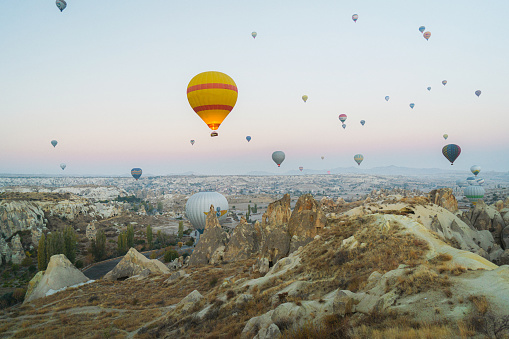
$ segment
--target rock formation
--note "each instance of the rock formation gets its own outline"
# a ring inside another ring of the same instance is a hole
[[[297,249],[300,246],[306,245],[308,243],[318,234],[322,231],[326,223],[326,218],[325,214],[320,207],[320,204],[315,200],[311,194],[304,194],[299,198],[291,215],[288,225],[288,231],[290,236],[291,236],[290,253]]]
[[[33,278],[29,285],[29,288],[25,297],[25,303],[26,303],[39,298],[45,297],[51,290],[56,291],[67,287],[86,282],[89,280],[82,272],[75,268],[69,260],[62,254],[52,256],[46,270],[44,273],[40,272]]]
[[[443,188],[441,189],[433,190],[428,194],[428,198],[429,198],[431,202],[452,212],[458,211],[458,204],[453,192],[452,188]]]
[[[215,262],[220,262],[223,258],[220,256],[221,248],[223,252],[228,240],[228,236],[219,223],[213,206],[211,206],[206,218],[206,224],[204,232],[196,246],[189,260],[189,265],[202,265],[210,263],[211,259]],[[220,249],[218,253],[214,257],[214,253],[219,249]]]
[[[12,255],[11,260],[13,264],[21,264],[21,263],[26,256],[25,253],[24,249],[21,242],[19,234],[17,234],[12,238],[11,242],[12,250]]]
[[[149,270],[151,274],[165,274],[171,272],[163,263],[156,259],[148,259],[143,255],[139,253],[136,249],[130,247],[130,249],[121,261],[116,265],[114,269],[107,273],[104,277],[105,280],[115,280],[122,279],[130,277],[141,274],[145,270]]]
[[[258,253],[261,239],[261,228],[259,223],[251,224],[246,222],[245,217],[242,217],[239,224],[235,228],[226,247],[224,258],[225,261],[240,260],[246,259]]]
[[[474,228],[478,230],[489,230],[494,238],[496,244],[500,245],[505,248],[505,242],[503,239],[503,230],[506,226],[504,220],[499,212],[492,206],[488,206],[481,200],[477,202],[474,208],[472,208],[468,211],[463,213],[462,219],[468,223]]]

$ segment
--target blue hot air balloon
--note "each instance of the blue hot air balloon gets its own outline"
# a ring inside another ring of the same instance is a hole
[[[131,171],[131,175],[137,180],[141,177],[142,173],[142,169],[140,168],[133,168]]]
[[[360,122],[363,127],[365,123],[365,120],[361,120]]]
[[[452,166],[454,162],[460,154],[461,153],[461,149],[458,145],[452,144],[448,144],[442,148],[442,153],[451,163]]]
[[[427,87],[427,90],[430,91],[431,91],[431,87]]]
[[[475,96],[476,95],[479,97],[481,95],[481,91],[480,90],[476,90],[475,92]]]
[[[420,26],[419,29],[420,33],[423,33],[425,30],[425,26]]]
[[[362,154],[356,154],[355,156],[354,154],[354,159],[356,163],[360,166],[360,165],[363,160],[364,159]]]
[[[63,0],[56,0],[56,5],[61,12],[65,9],[67,5],[65,1]]]
[[[251,136],[246,136],[246,139],[249,143],[251,140]]]
[[[411,109],[413,109],[415,105],[414,103],[410,103],[410,105],[409,105]]]
[[[342,124],[343,129],[346,129],[346,124]]]
[[[385,96],[385,100],[388,101],[389,101],[390,96],[389,98],[389,96]]]
[[[52,140],[51,143],[53,147],[56,147],[57,143],[58,144],[57,140]]]

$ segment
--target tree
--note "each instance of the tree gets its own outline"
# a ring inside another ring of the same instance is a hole
[[[129,225],[127,228],[127,248],[129,249],[133,247],[134,247],[134,230],[132,225]]]
[[[105,257],[106,253],[106,237],[103,231],[99,230],[96,234],[96,238],[92,240],[91,248],[91,252],[94,257],[95,262],[96,261],[100,261]]]
[[[124,255],[127,251],[127,233],[125,232],[123,232],[118,235],[117,244],[117,251],[118,255]]]
[[[38,254],[37,252],[38,258],[38,269],[41,271],[46,269],[47,265],[46,256],[45,239],[45,235],[43,233],[38,244]]]
[[[183,236],[183,221],[179,221],[178,236],[178,238],[182,238]]]
[[[179,255],[177,251],[173,250],[169,250],[165,252],[164,257],[164,262],[168,262],[172,261],[177,258],[179,257]]]
[[[149,248],[152,248],[153,238],[153,234],[152,229],[150,225],[148,225],[146,231],[147,240]]]
[[[163,210],[163,205],[162,201],[159,201],[157,204],[157,210],[160,212],[164,211]]]
[[[255,213],[257,213],[258,210],[257,205],[255,202],[253,209],[252,207],[252,212]]]
[[[63,238],[63,251],[64,255],[68,258],[70,262],[74,264],[76,259],[77,239],[76,234],[73,227],[69,226],[68,226],[64,229]]]

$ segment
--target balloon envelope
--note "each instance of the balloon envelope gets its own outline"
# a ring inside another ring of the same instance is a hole
[[[451,165],[453,165],[453,162],[457,159],[461,152],[461,148],[457,145],[453,144],[448,144],[442,148],[442,152],[445,157],[451,162]]]
[[[481,95],[481,91],[480,90],[476,90],[475,93],[478,97]]]
[[[432,34],[428,31],[424,33],[423,36],[426,40],[430,40],[429,39],[431,35]]]
[[[363,127],[365,123],[365,120],[361,120],[360,122]]]
[[[301,166],[300,165],[299,169],[302,173],[303,170],[303,167]]]
[[[252,32],[251,34],[253,38],[256,38],[257,34],[257,32]]]
[[[469,186],[464,189],[464,193],[468,200],[474,205],[485,196],[485,191],[483,187],[478,185],[471,185],[473,186]]]
[[[360,165],[363,160],[363,155],[361,154],[356,154],[354,157],[355,162],[359,165]]]
[[[472,167],[471,165],[470,171],[476,176],[480,173],[481,169],[482,168],[478,165],[473,165]]]
[[[131,175],[137,180],[141,177],[142,173],[142,169],[140,168],[133,168],[131,171]]]
[[[57,147],[56,146],[58,142],[56,140],[52,140],[51,143],[53,146],[53,147]]]
[[[353,16],[352,14],[352,19],[355,23],[358,19],[358,15],[356,14],[355,14]]]
[[[213,131],[217,130],[223,121],[231,111],[235,105],[238,95],[238,90],[236,85],[232,78],[222,72],[210,71],[201,73],[192,78],[187,87],[187,96],[189,103],[195,112],[208,126]]]
[[[66,166],[66,164],[65,163],[61,163],[60,166],[62,170],[65,170]]]
[[[468,183],[464,180],[459,179],[457,180],[456,181],[456,185],[458,185],[460,187],[464,187],[468,185]]]
[[[410,105],[409,105],[411,109],[413,109],[415,105],[414,103],[410,103]]]
[[[279,168],[281,164],[285,159],[285,153],[282,151],[276,151],[272,153],[272,158],[273,160],[277,165]]]
[[[443,137],[446,141],[448,137],[448,134],[444,134]]]
[[[56,5],[61,12],[65,9],[67,5],[65,1],[63,0],[56,0]]]
[[[321,156],[321,159],[324,160],[324,156]]]
[[[343,129],[346,129],[346,124],[342,124]]]
[[[478,185],[481,185],[482,186],[485,182],[484,178],[478,177],[475,179],[475,183]]]
[[[340,114],[338,118],[339,118],[339,119],[342,123],[346,121],[347,117],[347,115],[345,114]]]
[[[308,96],[307,95],[303,95],[302,98],[302,99],[305,103],[308,99]]]
[[[430,91],[431,91],[431,87],[427,87],[427,90]]]
[[[442,83],[444,86],[447,84],[447,80],[443,80]]]
[[[419,29],[420,32],[423,33],[425,29],[425,26],[420,26]]]
[[[187,201],[185,211],[187,217],[195,229],[201,230],[205,229],[207,215],[210,211],[211,204],[213,207],[220,222],[224,221],[229,207],[226,198],[218,192],[200,192],[191,196]]]
[[[249,143],[251,140],[251,136],[246,136],[246,139]]]
[[[194,145],[195,141],[196,140],[190,140],[191,145]]]
[[[469,177],[466,179],[466,183],[469,185],[474,185],[476,184],[476,180],[475,177]]]
[[[389,96],[385,96],[385,100],[388,101],[389,101],[390,96],[389,98]]]

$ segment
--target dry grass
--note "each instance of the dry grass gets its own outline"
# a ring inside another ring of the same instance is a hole
[[[452,284],[448,277],[449,276],[443,276],[423,265],[417,269],[409,272],[409,275],[399,276],[396,285],[398,292],[402,295],[411,295],[431,290],[437,290],[441,289],[447,291]]]

